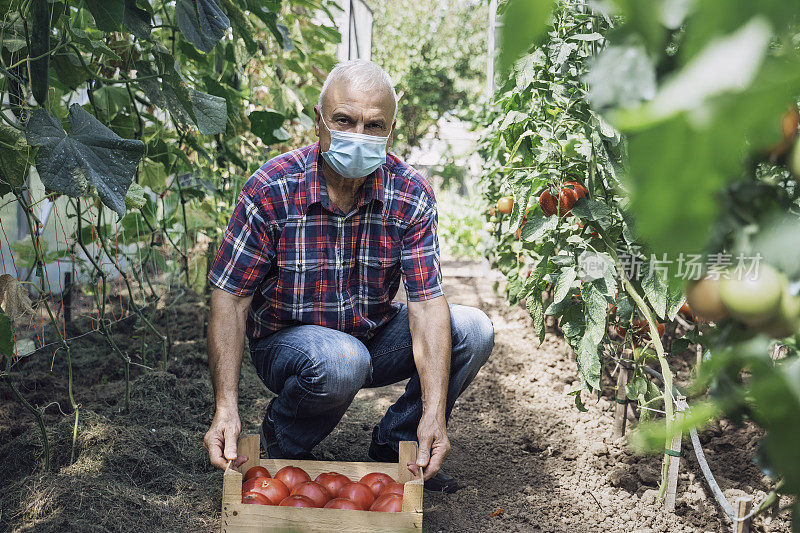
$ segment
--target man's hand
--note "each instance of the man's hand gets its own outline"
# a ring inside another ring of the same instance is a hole
[[[450,443],[446,431],[445,422],[443,418],[436,416],[429,416],[423,415],[420,421],[417,433],[419,445],[416,461],[416,465],[424,468],[424,480],[428,480],[438,472],[450,451]],[[411,470],[416,473],[417,469]]]
[[[237,409],[217,409],[211,426],[204,439],[204,445],[208,451],[210,460],[213,465],[221,469],[226,469],[229,460],[234,460],[233,468],[237,468],[249,459],[246,455],[237,456],[237,443],[241,429],[241,425]]]

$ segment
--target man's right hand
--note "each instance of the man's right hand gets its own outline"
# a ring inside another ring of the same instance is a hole
[[[226,469],[229,460],[234,460],[232,467],[237,468],[249,459],[245,455],[237,455],[237,444],[241,426],[238,409],[221,409],[217,408],[211,426],[204,438],[204,446],[208,450],[210,461],[213,465],[221,469]]]

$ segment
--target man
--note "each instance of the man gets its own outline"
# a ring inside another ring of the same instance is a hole
[[[229,459],[238,467],[247,457],[237,455],[237,440],[241,427],[238,411],[238,390],[244,335],[248,336],[252,361],[262,381],[277,396],[270,402],[261,429],[262,446],[271,458],[312,458],[311,450],[334,429],[360,388],[383,386],[410,378],[404,392],[374,429],[368,455],[372,460],[397,461],[399,440],[418,440],[417,466],[424,467],[425,486],[430,490],[456,490],[456,481],[439,470],[450,449],[446,424],[455,401],[489,357],[495,340],[492,322],[481,310],[447,303],[442,291],[438,249],[436,204],[432,188],[418,172],[385,150],[392,145],[397,103],[392,80],[378,65],[364,59],[339,63],[326,78],[315,112],[315,132],[320,141],[269,160],[245,182],[208,278],[213,285],[208,333],[208,352],[217,410],[204,442],[213,465],[224,469]],[[403,273],[408,305],[392,301]]]

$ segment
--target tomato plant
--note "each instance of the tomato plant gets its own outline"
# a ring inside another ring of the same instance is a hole
[[[800,436],[800,420],[800,400],[787,389],[797,366],[800,259],[796,253],[800,228],[797,179],[800,168],[797,99],[800,94],[800,52],[795,45],[798,30],[788,22],[800,14],[798,5],[747,3],[724,16],[713,2],[697,2],[685,10],[670,11],[672,19],[651,5],[619,2],[593,6],[571,1],[553,3],[554,15],[530,20],[505,19],[498,87],[485,111],[480,151],[485,161],[482,184],[487,203],[510,193],[516,200],[510,215],[490,222],[490,261],[507,277],[503,291],[511,306],[524,301],[540,340],[545,336],[545,317],[551,317],[576,355],[581,386],[571,393],[580,409],[582,393],[600,391],[604,367],[624,363],[630,370],[624,393],[641,408],[640,420],[657,419],[637,433],[651,448],[668,449],[674,430],[673,374],[668,357],[696,343],[705,355],[697,372],[693,400],[708,399],[728,416],[751,418],[768,432],[761,447],[764,469],[781,477],[781,491],[800,494],[800,459],[792,445]],[[721,62],[712,59],[722,50],[748,50],[752,61],[746,80],[734,88],[720,74]],[[673,330],[680,309],[694,323],[667,347],[660,337]],[[512,0],[500,6],[508,13],[527,13],[524,0]],[[765,358],[770,342],[786,347],[780,360]],[[759,259],[760,277],[747,276],[749,257]],[[664,455],[660,493],[663,497],[669,455]],[[647,427],[657,427],[658,439],[645,440]],[[566,222],[570,215],[579,219],[577,232]],[[656,363],[661,379],[654,383],[652,365]],[[693,76],[703,70],[708,86]],[[693,257],[699,268],[687,268]]]

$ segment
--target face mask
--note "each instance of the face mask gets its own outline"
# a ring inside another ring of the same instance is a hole
[[[322,153],[323,158],[337,173],[346,178],[360,178],[368,175],[380,166],[386,162],[386,145],[390,136],[381,137],[351,132],[344,132],[330,129],[325,122],[324,118],[320,112],[323,123],[330,133],[331,139],[329,150]]]

